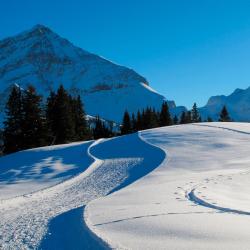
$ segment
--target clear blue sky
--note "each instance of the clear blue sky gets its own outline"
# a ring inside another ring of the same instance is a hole
[[[147,78],[153,87],[169,99],[174,99],[178,105],[185,105],[189,107],[196,101],[199,106],[203,106],[211,95],[224,94],[229,94],[236,88],[245,88],[250,86],[250,1],[244,0],[210,0],[204,1],[196,0],[78,0],[10,0],[1,2],[0,23],[0,39],[30,28],[38,23],[45,25],[84,49],[103,56],[115,62],[132,68]]]

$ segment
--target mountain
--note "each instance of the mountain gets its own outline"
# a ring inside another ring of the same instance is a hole
[[[42,25],[37,25],[30,30],[23,32],[16,36],[5,39],[0,42],[0,98],[0,111],[2,111],[11,86],[16,83],[23,88],[30,84],[34,85],[39,92],[46,97],[50,90],[56,90],[60,84],[63,84],[68,91],[73,95],[80,94],[84,102],[86,111],[90,115],[99,115],[105,119],[120,122],[126,108],[130,112],[135,112],[140,109],[150,106],[160,109],[159,108],[165,98],[150,87],[146,79],[133,70],[126,67],[115,64],[99,56],[95,55],[75,46],[67,40],[61,37],[48,28]],[[170,100],[169,104],[171,111],[178,114],[183,110],[183,107],[177,109],[174,102]]]
[[[218,120],[220,112],[224,104],[227,108],[231,117],[235,121],[240,121],[249,122],[250,120],[250,87],[246,89],[237,89],[231,94],[227,96],[223,95],[218,96],[214,96],[210,98],[205,106],[199,109],[200,112],[203,119],[205,119],[209,116],[213,118],[214,120]]]

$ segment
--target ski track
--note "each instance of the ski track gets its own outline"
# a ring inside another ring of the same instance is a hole
[[[158,165],[152,168],[150,164],[144,171],[141,167],[145,160],[143,157],[143,148],[148,152],[158,150],[142,141],[137,134],[128,136],[96,141],[88,149],[88,157],[92,158],[94,162],[85,171],[78,175],[55,186],[32,193],[9,199],[4,200],[0,200],[0,249],[8,250],[19,249],[51,249],[48,242],[53,234],[50,230],[53,229],[54,222],[60,221],[59,216],[64,216],[68,219],[68,212],[74,209],[81,208],[92,200],[108,194],[111,192],[130,184],[149,172]],[[85,227],[87,236],[93,240],[99,242],[100,248],[107,248],[107,244],[104,242]],[[123,146],[125,150],[124,143],[130,143],[133,153],[123,152],[119,147]],[[61,245],[57,245],[58,249],[68,249],[62,242],[52,242]],[[83,222],[83,214],[76,212],[74,216],[74,221],[77,215],[79,220]],[[80,241],[79,244],[94,244],[89,241],[84,242]],[[158,161],[162,161],[166,155],[161,153],[161,156]],[[76,245],[74,249],[82,249],[83,245]],[[137,153],[133,145],[142,151]],[[108,147],[117,144],[117,146],[112,149]],[[84,249],[88,249],[88,246],[84,245]],[[67,225],[64,225],[67,232]],[[100,158],[94,156],[98,154]],[[78,237],[82,237],[81,232]]]

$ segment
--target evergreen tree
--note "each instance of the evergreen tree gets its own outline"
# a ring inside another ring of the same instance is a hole
[[[192,123],[192,115],[191,111],[187,111],[186,114],[186,123]]]
[[[196,103],[194,103],[194,104],[191,111],[191,121],[195,123],[199,122],[200,121],[200,117],[198,109]]]
[[[53,145],[54,144],[56,139],[57,123],[55,113],[56,115],[56,93],[52,91],[51,90],[50,94],[47,99],[46,106],[46,119],[48,130],[48,143],[49,145]]]
[[[168,106],[167,102],[163,102],[161,109],[159,120],[160,124],[158,125],[163,126],[167,126],[172,125],[173,121],[172,121]]]
[[[123,120],[121,130],[121,134],[123,134],[123,135],[131,133],[132,131],[131,121],[130,116],[128,112],[129,111],[125,111],[123,118]]]
[[[181,114],[180,120],[180,124],[184,124],[187,123],[186,119],[187,121],[186,116],[186,112],[183,111]]]
[[[227,110],[226,106],[224,105],[221,111],[219,121],[222,122],[231,122],[232,121]]]
[[[212,118],[208,116],[207,118],[207,122],[213,122]]]
[[[45,118],[41,107],[41,103],[42,99],[41,96],[37,95],[34,87],[33,86],[29,86],[24,92],[23,99],[23,119],[21,127],[22,128],[23,144],[23,148],[25,149],[37,147],[46,145],[47,133],[45,123]]]
[[[94,139],[105,138],[112,137],[113,135],[112,131],[106,126],[105,125],[103,121],[101,120],[99,116],[97,116],[95,120],[95,124],[93,130],[93,135]]]
[[[55,143],[58,144],[66,143],[74,140],[75,133],[74,132],[74,122],[72,118],[72,110],[71,105],[70,98],[68,94],[62,85],[61,85],[58,90],[56,95],[54,107],[55,111],[54,116],[54,122],[56,126],[56,128],[54,132],[55,134]]]
[[[142,124],[142,119],[140,111],[137,112],[136,125],[136,131],[142,130],[143,129]]]
[[[6,116],[6,120],[4,121],[3,142],[4,146],[3,150],[5,154],[12,153],[20,150],[23,149],[23,144],[22,146],[23,141],[22,124],[23,119],[22,104],[22,96],[20,88],[16,87],[13,87],[6,105],[6,110],[5,108]]]
[[[177,125],[178,123],[178,117],[175,115],[173,119],[173,124]]]
[[[132,113],[131,120],[131,127],[133,132],[136,132],[137,130],[137,123],[134,113]]]
[[[3,131],[4,130],[0,129],[0,156],[4,155],[3,154],[3,148],[4,147],[3,140]]]
[[[80,95],[78,95],[77,99],[72,99],[72,118],[74,122],[74,128],[75,140],[82,140],[89,139],[90,137],[90,133],[86,122],[84,109],[83,108],[83,104],[81,100]]]

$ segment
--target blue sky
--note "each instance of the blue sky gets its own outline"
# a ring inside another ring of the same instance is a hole
[[[203,106],[211,95],[224,94],[229,94],[236,88],[246,88],[250,86],[250,1],[211,0],[207,1],[193,0],[83,0],[21,0],[1,1],[0,28],[0,39],[30,28],[38,23],[46,25],[59,34],[86,50],[103,56],[115,62],[132,68],[147,78],[152,87],[170,99],[174,99],[178,105],[185,105],[189,107],[196,101],[199,106]]]

